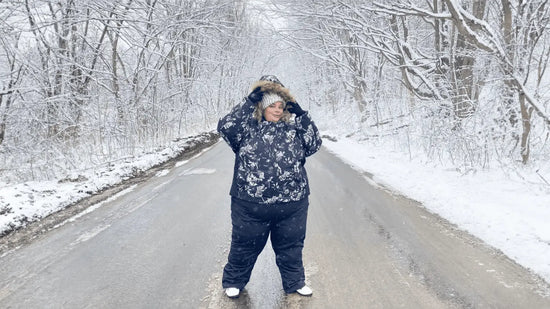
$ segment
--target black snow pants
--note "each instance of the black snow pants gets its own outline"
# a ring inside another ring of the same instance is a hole
[[[255,263],[266,243],[269,235],[271,235],[271,243],[276,256],[276,262],[282,278],[283,288],[286,293],[291,293],[305,286],[305,276],[302,258],[302,251],[304,244],[306,229],[307,214],[309,202],[307,198],[294,202],[275,204],[258,204],[231,197],[232,239],[228,262],[224,268],[222,282],[223,288],[235,287],[241,289],[248,283]]]

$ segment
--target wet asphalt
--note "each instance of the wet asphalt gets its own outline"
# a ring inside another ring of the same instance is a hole
[[[135,186],[96,206],[88,213],[78,216],[17,249],[3,254],[0,258],[0,308],[550,308],[550,288],[546,283],[499,252],[424,209],[420,204],[372,184],[371,175],[359,173],[324,149],[309,159],[306,165],[311,183],[311,190],[308,226],[304,255],[307,281],[314,291],[312,298],[284,294],[271,247],[267,246],[259,257],[250,282],[237,300],[225,298],[221,285],[221,276],[230,244],[229,190],[233,168],[233,155],[228,146],[220,142],[199,156],[182,165]]]

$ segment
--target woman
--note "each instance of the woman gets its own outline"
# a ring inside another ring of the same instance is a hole
[[[321,139],[318,131],[309,114],[298,105],[286,87],[274,75],[265,75],[252,85],[253,90],[246,99],[218,122],[218,131],[235,153],[235,160],[233,180],[230,192],[231,197],[232,241],[227,264],[224,269],[222,284],[228,297],[236,298],[248,282],[256,260],[266,244],[269,234],[276,257],[276,262],[281,274],[284,291],[288,293],[297,292],[301,295],[308,296],[312,294],[312,290],[305,284],[305,277],[302,259],[302,252],[306,230],[309,188],[307,175],[304,166],[306,157],[315,153],[321,147]]]

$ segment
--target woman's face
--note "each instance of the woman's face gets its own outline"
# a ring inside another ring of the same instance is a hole
[[[283,115],[284,107],[283,103],[279,101],[272,104],[265,108],[264,113],[264,118],[268,121],[272,122],[276,122],[280,120]]]

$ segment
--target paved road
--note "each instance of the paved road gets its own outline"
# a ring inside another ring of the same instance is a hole
[[[75,218],[24,246],[0,257],[0,308],[550,308],[549,286],[501,254],[428,212],[416,203],[402,197],[392,195],[371,185],[367,175],[361,175],[323,149],[307,162],[312,189],[305,254],[306,274],[315,294],[308,298],[283,293],[271,248],[267,247],[261,255],[246,290],[238,300],[225,299],[221,286],[221,271],[226,259],[230,238],[229,189],[234,157],[226,145],[219,143],[200,156],[170,171],[134,187],[99,205],[93,211]]]

